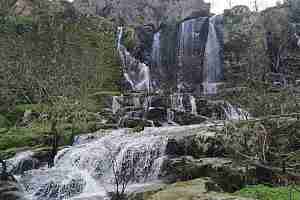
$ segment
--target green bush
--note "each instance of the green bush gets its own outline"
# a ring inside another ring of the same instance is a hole
[[[300,192],[296,191],[292,186],[290,187],[272,187],[261,185],[258,185],[254,186],[250,186],[243,189],[235,193],[238,195],[244,197],[255,198],[259,200],[296,200],[300,199]],[[290,198],[290,196],[292,193],[292,198]],[[300,187],[297,188],[300,189]]]

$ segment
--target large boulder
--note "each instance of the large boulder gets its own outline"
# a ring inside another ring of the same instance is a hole
[[[162,22],[167,21],[183,20],[189,17],[198,16],[208,16],[209,14],[210,4],[206,3],[202,0],[166,0],[162,1],[158,0],[113,0],[109,1],[101,0],[74,0],[74,6],[81,12],[87,14],[97,14],[101,16],[107,17],[111,17],[120,22],[132,25],[153,24],[158,28]]]
[[[26,200],[25,195],[22,190],[20,186],[16,181],[12,180],[8,180],[6,181],[0,180],[0,199],[3,200]]]
[[[172,158],[166,160],[162,168],[161,176],[165,176],[164,178],[171,182],[181,181],[204,177],[209,177],[217,183],[223,191],[229,192],[233,192],[242,188],[246,182],[251,183],[255,181],[255,168],[248,168],[237,163],[230,159],[213,157],[214,158],[206,158],[196,159],[190,156],[184,156],[180,157]]]
[[[298,64],[295,60],[289,59],[294,50],[289,44],[292,40],[288,39],[293,37],[290,31],[289,20],[290,7],[285,4],[284,5],[273,7],[260,12],[253,12],[245,6],[237,6],[229,10],[225,10],[224,15],[224,32],[225,54],[225,79],[227,83],[231,83],[235,86],[248,79],[244,77],[248,77],[252,79],[262,80],[266,78],[265,74],[271,71],[270,46],[272,46],[272,51],[278,51],[275,49],[280,49],[281,59],[280,73],[284,73],[288,82],[293,83],[298,75],[297,71],[297,67],[292,67]],[[272,45],[268,44],[267,39],[269,32],[272,37]]]
[[[141,198],[136,198],[130,197],[129,200],[163,200],[192,200],[190,199],[197,200],[251,200],[245,198],[229,195],[221,192],[221,188],[214,182],[208,178],[201,179],[197,179],[185,182],[179,182],[168,186],[152,195],[146,195]]]

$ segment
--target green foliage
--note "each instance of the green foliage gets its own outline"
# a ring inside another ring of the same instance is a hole
[[[126,48],[130,51],[132,51],[136,45],[135,35],[135,31],[134,28],[130,27],[126,27],[125,32],[123,38],[123,43]]]
[[[236,194],[244,197],[255,198],[259,200],[293,200],[300,199],[300,192],[298,191],[297,191],[291,187],[271,187],[262,185],[258,185],[256,186],[250,186],[243,189],[237,192],[236,193]],[[290,194],[292,191],[292,198],[290,198]]]
[[[10,123],[5,116],[4,116],[0,114],[0,128],[4,128],[9,126],[10,124]],[[1,134],[1,129],[0,132]]]
[[[120,66],[115,49],[115,32],[114,27],[108,20],[98,17],[88,17],[76,15],[71,9],[59,10],[56,12],[50,12],[48,8],[41,7],[35,11],[32,17],[6,17],[5,25],[6,31],[0,31],[0,45],[2,49],[0,55],[0,94],[2,98],[0,100],[0,111],[6,108],[10,108],[17,104],[39,103],[47,101],[47,96],[66,96],[86,101],[88,95],[95,92],[104,90],[109,91],[118,91],[121,74]],[[16,27],[21,27],[21,34],[17,31]],[[30,27],[30,31],[24,31],[24,27]]]
[[[15,17],[9,16],[7,17],[1,21],[0,22],[0,32],[3,33],[9,34],[13,33],[20,34],[31,31],[33,28],[33,21],[32,17],[28,17],[18,16]]]
[[[296,95],[292,89],[286,88],[274,88],[269,84],[263,82],[257,81],[248,81],[245,85],[245,89],[240,92],[230,95],[223,97],[229,101],[234,102],[240,105],[252,114],[253,117],[260,117],[270,115],[277,115],[284,114],[293,113],[300,109],[300,103],[299,99]]]

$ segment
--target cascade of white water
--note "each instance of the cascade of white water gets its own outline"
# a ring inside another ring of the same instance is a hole
[[[161,63],[161,49],[160,51],[161,46],[160,41],[161,34],[162,33],[158,32],[154,34],[152,47],[152,51],[151,55],[153,64],[154,66],[159,67]]]
[[[207,41],[205,49],[205,54],[204,75],[204,83],[203,81],[204,94],[216,94],[217,92],[217,82],[219,82],[221,77],[222,77],[222,61],[220,56],[221,48],[220,41],[219,41],[216,29],[216,18],[219,16],[214,16],[209,19],[209,29]]]
[[[174,110],[180,111],[184,112],[185,110],[185,108],[183,102],[183,94],[177,93],[173,93],[175,94],[170,95],[171,103],[171,108]]]
[[[144,111],[147,111],[151,108],[153,96],[145,96],[143,104]]]
[[[250,118],[251,117],[249,113],[246,111],[238,107],[234,106],[228,102],[227,101],[223,107],[224,113],[225,111],[226,119],[229,120],[246,120]]]
[[[179,123],[178,125],[175,121],[174,123],[175,118],[175,114],[174,111],[169,108],[168,110],[167,108],[167,122],[166,126],[172,125],[173,126],[179,126]]]
[[[117,47],[118,51],[119,50],[121,46],[121,41],[123,36],[123,32],[124,28],[122,27],[118,27],[118,34]]]
[[[140,108],[141,106],[140,97],[138,96],[134,96],[133,99],[133,103],[135,108]]]
[[[21,174],[24,172],[22,171],[28,170],[28,168],[34,169],[35,168],[38,166],[38,162],[37,160],[33,158],[34,153],[31,151],[24,151],[26,152],[22,152],[18,153],[13,157],[7,160],[6,159],[7,166],[7,170],[12,173],[15,174]]]
[[[113,96],[112,105],[112,110],[113,114],[115,114],[121,109],[121,105],[118,100],[121,98],[123,98],[118,96]]]
[[[116,173],[121,174],[130,175],[130,183],[142,183],[149,181],[156,180],[158,176],[163,159],[167,142],[167,138],[163,136],[148,134],[130,134],[129,130],[123,129],[114,131],[110,134],[97,139],[91,142],[77,145],[63,150],[59,152],[55,159],[55,167],[45,170],[33,170],[28,172],[19,180],[22,184],[32,200],[57,200],[68,199],[83,193],[105,195],[105,191],[103,184],[109,188],[113,186]]]
[[[191,114],[196,115],[198,115],[197,108],[196,100],[194,96],[190,95],[189,97],[191,106]]]
[[[203,85],[203,93],[206,95],[210,95],[217,94],[218,90],[217,91],[218,87],[217,88],[218,84],[219,83],[213,83],[205,82],[201,85]]]
[[[117,46],[120,58],[121,58],[123,69],[123,74],[126,80],[130,85],[131,89],[137,91],[145,91],[150,92],[151,88],[151,84],[150,69],[145,63],[142,63],[131,56],[127,49],[122,45],[123,29],[123,27],[119,27],[118,30],[118,39]]]

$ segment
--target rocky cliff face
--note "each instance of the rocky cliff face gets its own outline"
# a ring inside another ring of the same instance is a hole
[[[167,21],[182,20],[189,17],[196,16],[207,16],[209,13],[210,4],[206,3],[202,0],[137,0],[114,0],[110,1],[104,0],[75,0],[74,3],[75,7],[81,12],[87,14],[97,14],[101,16],[108,17],[112,17],[120,23],[124,23],[133,25],[148,24],[152,23],[158,27],[162,22]]]
[[[225,11],[224,16],[225,29],[224,32],[225,54],[225,71],[226,81],[230,82],[235,85],[240,83],[248,77],[249,78],[259,80],[264,80],[269,78],[273,81],[278,82],[282,82],[282,78],[280,74],[285,74],[287,81],[293,83],[297,79],[294,65],[296,64],[289,59],[295,48],[291,47],[291,39],[292,35],[288,32],[289,28],[289,7],[284,5],[283,6],[273,7],[261,12],[251,12],[250,9],[245,6],[237,6],[230,10]],[[267,35],[268,33],[272,35],[273,40],[272,45],[275,56],[280,57],[280,69],[276,72],[277,75],[272,74],[271,65],[272,61],[269,56],[270,46],[268,49],[267,40]]]

